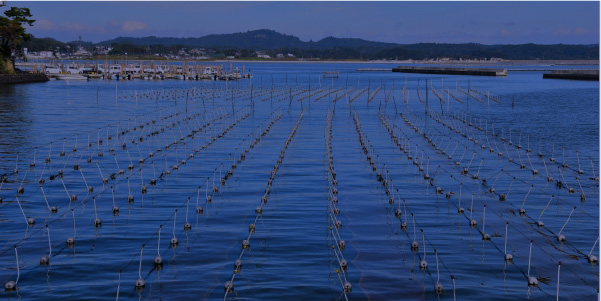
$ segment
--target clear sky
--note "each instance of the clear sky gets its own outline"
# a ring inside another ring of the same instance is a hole
[[[80,35],[84,41],[98,42],[120,36],[139,37],[152,35],[162,37],[196,37],[210,34],[231,33],[259,29],[272,29],[285,34],[295,35],[304,41],[321,39],[328,36],[361,38],[369,40],[406,44],[422,42],[504,44],[536,43],[545,44],[599,44],[599,1],[577,2],[573,1],[499,2],[472,1],[466,2],[277,2],[109,2],[103,1],[60,2],[48,1],[35,2],[7,0],[7,6],[29,7],[37,21],[29,31],[38,37],[51,37],[65,42],[77,40]]]

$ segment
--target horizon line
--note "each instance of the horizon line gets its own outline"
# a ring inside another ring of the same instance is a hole
[[[487,44],[476,42],[460,42],[456,43],[442,42],[419,42],[402,44],[397,42],[388,42],[369,40],[363,38],[351,37],[343,37],[327,36],[315,41],[311,39],[308,41],[303,40],[299,37],[291,34],[283,33],[272,29],[262,28],[260,29],[248,30],[244,32],[242,31],[228,33],[214,34],[209,34],[200,36],[192,37],[159,36],[151,35],[135,37],[136,36],[120,36],[96,42],[82,40],[82,42],[87,43],[97,44],[120,38],[126,38],[139,39],[152,37],[159,38],[189,39],[196,39],[214,35],[224,35],[241,34],[256,31],[271,31],[283,35],[293,37],[304,43],[315,43],[328,38],[343,39],[355,39],[369,42],[373,42],[387,44],[395,44],[401,46],[405,45],[426,44],[449,44],[453,45],[468,44],[474,44],[491,46],[496,45],[530,45],[528,44],[537,45],[599,45],[599,42],[595,43],[567,44],[569,43],[551,43],[547,44],[530,42],[528,43],[511,43]],[[32,34],[33,37],[40,39],[44,39],[49,38],[66,44],[75,42],[79,42],[77,40],[69,41],[62,41],[52,37],[38,37]]]

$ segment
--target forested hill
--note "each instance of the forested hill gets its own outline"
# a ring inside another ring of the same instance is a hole
[[[599,44],[589,45],[572,45],[560,44],[550,45],[532,44],[486,45],[474,43],[451,44],[447,43],[425,43],[411,44],[378,42],[355,38],[345,38],[327,37],[318,41],[302,41],[297,37],[266,29],[228,34],[215,34],[198,37],[181,38],[152,36],[135,38],[131,37],[121,37],[97,43],[85,42],[84,47],[91,48],[98,46],[113,46],[113,55],[122,53],[137,54],[164,52],[176,52],[183,48],[191,49],[200,48],[233,54],[239,57],[250,57],[257,51],[262,51],[273,56],[278,53],[291,54],[296,57],[330,59],[414,59],[418,60],[442,58],[457,59],[474,59],[497,58],[512,60],[594,60],[599,58]],[[65,43],[51,39],[39,39],[35,38],[26,46],[32,51],[48,50],[65,47],[67,45],[76,46],[78,42]]]

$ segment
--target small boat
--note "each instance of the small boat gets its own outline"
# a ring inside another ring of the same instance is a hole
[[[87,76],[75,74],[59,74],[54,76],[60,80],[81,80],[85,81],[89,80],[89,77]]]

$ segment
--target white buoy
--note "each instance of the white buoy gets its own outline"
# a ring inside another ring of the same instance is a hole
[[[490,240],[490,238],[491,238],[489,234],[485,232],[485,226],[486,208],[486,204],[484,204],[483,212],[483,216],[482,235],[482,240]]]
[[[443,286],[440,282],[439,273],[439,268],[438,261],[437,250],[435,249],[434,248],[436,261],[437,271],[437,280],[434,287],[435,292],[440,295],[443,291]]]
[[[462,183],[460,181],[460,189],[458,201],[458,213],[459,213],[463,214],[464,212],[464,208],[462,207],[461,206],[462,187]]]
[[[145,285],[145,280],[142,278],[141,273],[141,267],[143,255],[143,251],[144,245],[142,245],[142,247],[140,251],[139,270],[139,277],[135,282],[135,288],[139,290],[143,288]]]
[[[470,168],[473,161],[474,156],[475,158],[476,153],[474,152],[467,167],[465,167],[463,171],[464,175],[467,175],[469,172],[469,168]]]
[[[52,142],[50,142],[49,148],[49,152],[47,157],[45,159],[45,163],[47,164],[51,162],[51,154],[52,146]]]
[[[33,226],[35,223],[35,218],[31,217],[27,218],[25,214],[23,209],[22,208],[18,197],[15,197],[17,201],[19,207],[22,213],[26,223],[29,226]]]
[[[140,169],[141,188],[141,192],[142,194],[146,194],[147,192],[147,188],[144,183],[143,178],[142,169]]]
[[[236,259],[234,263],[234,267],[235,269],[234,273],[236,273],[241,270],[242,266],[242,262],[241,259]]]
[[[27,174],[29,170],[30,169],[26,169],[25,175],[24,175],[23,179],[22,179],[20,184],[18,188],[17,186],[17,194],[24,194],[24,188],[23,184],[26,178]]]
[[[591,250],[587,256],[587,259],[589,263],[596,263],[598,262],[598,258],[594,255],[591,255],[594,250],[596,245],[599,240],[599,237],[597,237],[597,239],[594,244]]]
[[[114,190],[112,186],[111,187],[112,195],[113,205],[112,212],[114,216],[118,215],[119,213],[119,207],[116,205],[115,196]]]
[[[233,292],[234,291],[234,287],[232,282],[231,281],[227,281],[224,286],[224,289],[226,294],[230,292]]]
[[[407,212],[405,204],[405,200],[403,198],[403,206],[404,216],[405,216],[403,221],[401,223],[401,229],[402,231],[406,231],[407,229]],[[399,197],[400,199],[400,194]]]
[[[508,231],[508,226],[509,222],[507,220],[506,224],[505,238],[505,242],[504,257],[506,262],[512,262],[513,260],[513,255],[508,253],[507,254],[507,249]]]
[[[114,160],[116,164],[118,172],[120,175],[124,175],[125,173],[126,172],[122,169],[120,169],[118,162],[116,158],[116,155],[113,153]]]
[[[513,183],[515,179],[515,177],[513,177],[512,182],[511,180],[510,184],[507,194],[499,194],[499,201],[506,201],[507,199],[508,194],[510,191]]]
[[[422,229],[420,229],[421,233],[422,233],[423,245],[424,256],[423,257],[419,264],[421,270],[427,270],[428,268],[428,264],[426,260],[426,252],[425,241],[425,237],[424,233]]]
[[[191,229],[192,228],[191,224],[188,221],[188,211],[190,198],[189,196],[187,201],[186,208],[186,221],[184,225],[184,230],[187,231]]]
[[[47,255],[43,255],[40,259],[40,265],[49,265],[52,252],[50,236],[48,225],[45,225],[46,232],[47,232],[49,247],[49,254]]]
[[[18,247],[14,246],[15,252],[16,261],[17,273],[17,279],[14,281],[10,281],[6,282],[5,287],[5,291],[13,291],[17,289],[17,286],[20,274],[20,270],[18,256],[17,248]]]
[[[75,210],[71,209],[73,220],[73,228],[74,232],[72,237],[68,237],[66,241],[66,244],[68,248],[73,248],[75,243],[76,227],[75,222],[74,211]]]
[[[525,203],[528,196],[533,187],[533,185],[531,185],[530,188],[525,196],[523,203],[519,211],[520,214],[523,215],[527,212],[525,210],[524,207]]]
[[[157,181],[156,176],[156,172],[154,163],[154,161],[152,165],[153,169],[153,177],[150,181],[150,185],[156,185]]]
[[[414,233],[413,239],[411,243],[411,251],[416,252],[417,252],[419,248],[419,244],[416,239],[416,233],[415,218],[412,212],[411,214],[413,221],[413,235]]]
[[[205,185],[205,198],[207,203],[211,203],[212,201],[212,195],[208,195],[208,183],[209,185],[208,181],[209,179],[207,178]]]
[[[563,230],[567,224],[572,214],[577,207],[574,207],[570,214],[569,214],[568,218],[560,230],[556,237],[559,242],[565,242],[566,240],[565,236],[561,234]]]
[[[61,152],[60,153],[60,157],[64,157],[65,155],[65,149],[64,151],[65,147],[65,144],[66,138],[63,138],[63,147]]]
[[[103,184],[107,184],[108,182],[108,178],[104,177],[102,172],[97,162],[96,164],[102,179],[103,183]]]
[[[472,193],[471,203],[470,210],[470,219],[469,223],[471,227],[475,227],[477,225],[477,221],[474,219],[473,218],[473,206],[474,194]]]
[[[158,232],[157,252],[157,256],[154,258],[154,262],[155,266],[161,266],[163,262],[163,260],[160,254],[160,236],[162,228],[162,225],[160,225]]]
[[[580,198],[581,202],[585,202],[586,200],[586,196],[583,189],[581,184],[579,180],[579,177],[576,177],[577,182],[581,190],[581,193]]]
[[[101,227],[102,223],[102,221],[99,217],[98,219],[97,211],[97,207],[96,204],[95,197],[93,197],[94,207],[95,214],[94,225],[96,228]]]
[[[534,167],[529,157],[528,153],[527,151],[526,155],[532,170],[532,174],[534,175],[538,175],[539,173],[540,172],[536,169]]]
[[[203,207],[199,205],[199,197],[200,189],[198,189],[197,192],[196,210],[197,215],[199,215],[203,213]]]
[[[131,194],[130,185],[129,177],[127,177],[128,187],[128,203],[130,204],[134,202],[134,195]]]
[[[175,248],[178,244],[178,240],[176,236],[175,235],[176,220],[177,214],[177,210],[176,208],[174,215],[173,235],[173,236],[170,241],[170,244],[172,248]]]
[[[35,167],[36,163],[35,165],[36,158],[37,148],[36,146],[34,149],[34,157],[32,162],[30,162],[30,166],[31,168]]]
[[[545,208],[542,210],[538,220],[536,223],[538,227],[544,227],[544,224],[541,220],[542,216],[552,200],[554,196],[555,195],[552,195]]]
[[[530,274],[531,257],[531,253],[533,241],[531,240],[529,253],[528,272],[527,276],[528,280],[528,285],[531,286],[536,286],[538,285],[538,281],[536,277],[531,277]]]
[[[565,184],[565,186],[569,193],[574,193],[575,191],[573,188],[568,186],[568,184],[563,175],[563,172],[560,170],[562,169],[558,167],[558,171],[560,175],[563,182],[558,181],[556,184],[559,188],[563,187],[563,184]]]
[[[549,175],[548,168],[547,168],[545,160],[542,160],[543,164],[544,164],[545,170],[547,177],[547,182],[552,182],[554,181],[552,177]]]
[[[213,188],[213,193],[217,193],[219,191],[219,187],[217,186],[215,186],[216,171],[214,171],[213,178],[213,184],[212,182]],[[220,173],[221,171],[221,164],[220,166]]]

